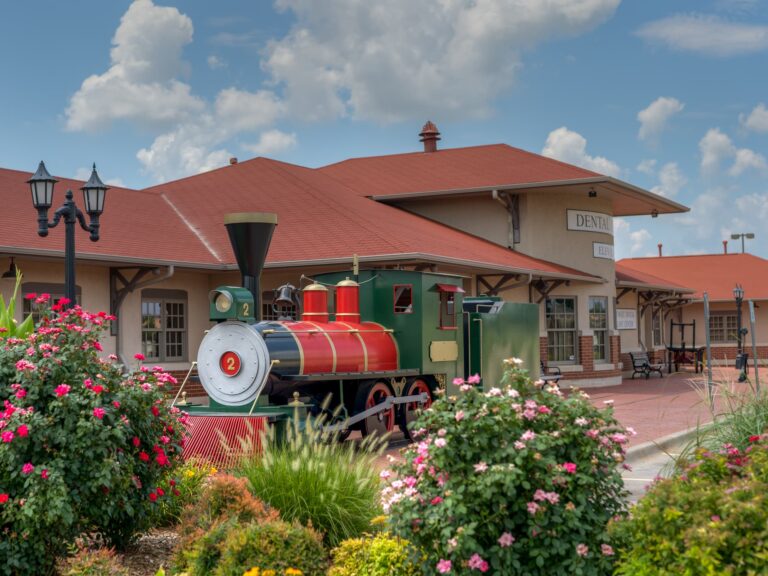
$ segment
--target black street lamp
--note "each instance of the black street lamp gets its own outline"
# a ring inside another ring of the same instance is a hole
[[[86,224],[83,212],[76,206],[71,189],[66,192],[64,204],[55,211],[53,221],[48,222],[48,211],[53,203],[54,186],[57,181],[47,171],[42,160],[36,172],[29,181],[33,205],[38,210],[38,234],[42,237],[48,236],[48,229],[56,227],[63,216],[65,224],[65,296],[70,302],[68,306],[76,305],[75,258],[75,223],[79,222],[82,229],[89,232],[91,241],[99,241],[99,218],[103,211],[106,191],[108,187],[100,180],[94,163],[90,179],[82,188],[85,208],[91,223]]]
[[[744,290],[740,284],[736,284],[733,293],[736,302],[737,312],[737,368],[741,369],[739,379],[740,383],[746,379],[746,361],[743,355],[743,337],[746,330],[742,328],[742,305],[744,297]]]

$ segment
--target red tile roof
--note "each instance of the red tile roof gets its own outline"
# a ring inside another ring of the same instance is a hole
[[[654,275],[676,284],[693,288],[695,292],[693,297],[697,299],[703,298],[705,290],[712,301],[733,301],[733,289],[738,282],[743,286],[746,299],[768,299],[768,260],[749,254],[740,254],[718,254],[683,256],[672,256],[641,258],[631,258],[620,260],[616,265],[633,271]]]
[[[348,262],[356,252],[363,260],[408,258],[431,261],[454,261],[479,268],[538,273],[551,276],[577,277],[599,281],[596,277],[574,269],[530,257],[397,208],[375,202],[356,193],[332,178],[316,170],[263,158],[258,158],[151,188],[146,191],[166,199],[223,262],[235,262],[222,220],[225,214],[231,212],[277,212],[278,223],[267,258],[267,266],[310,261]]]
[[[620,261],[615,264],[615,270],[617,285],[622,286],[645,288],[651,290],[661,290],[674,292],[687,293],[693,292],[692,289],[674,283],[654,275],[635,270],[624,265]]]
[[[114,261],[133,259],[147,262],[162,261],[214,264],[216,260],[191,230],[184,226],[172,207],[161,197],[155,194],[123,188],[113,187],[106,192],[105,210],[101,217],[100,240],[92,243],[77,224],[76,240],[78,258]],[[27,181],[32,173],[4,169],[0,169],[0,199],[2,206],[0,213],[0,227],[4,232],[0,245],[0,252],[19,254],[50,254],[60,256],[64,250],[65,225],[63,221],[44,238],[37,235],[37,214],[33,206]],[[83,209],[81,187],[83,182],[59,177],[55,188],[53,205],[48,216],[51,221],[56,208],[63,204],[66,190],[73,189],[75,202]]]
[[[322,172],[343,182],[366,196],[372,196],[491,187],[502,185],[570,180],[603,176],[594,172],[504,144],[489,145],[448,149],[443,149],[430,153],[419,152],[350,159],[320,168]]]

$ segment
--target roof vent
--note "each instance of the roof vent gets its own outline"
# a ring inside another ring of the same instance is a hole
[[[437,152],[437,143],[440,139],[440,133],[435,124],[430,121],[427,121],[419,135],[421,137],[420,141],[424,143],[424,152]]]
[[[231,165],[235,165],[238,164],[238,160],[237,157],[231,157],[229,160],[229,164]]]
[[[662,253],[663,245],[664,244],[660,243],[658,245],[658,256],[661,257],[663,256],[663,251]]]
[[[724,254],[728,254],[728,240],[724,240],[722,241],[723,245],[723,252]]]

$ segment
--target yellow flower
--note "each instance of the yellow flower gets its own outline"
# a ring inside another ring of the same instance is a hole
[[[212,466],[209,471],[209,474],[212,475],[216,474],[217,473],[217,469],[216,468]],[[254,575],[257,576],[259,575]]]
[[[385,524],[387,521],[387,516],[383,515],[380,515],[375,517],[370,521],[371,525],[376,526],[376,525]]]
[[[293,568],[287,568],[285,571],[285,576],[303,576],[303,572],[301,570]]]
[[[257,567],[253,567],[247,571],[242,575],[244,576],[260,576],[260,569]]]
[[[268,570],[264,570],[261,574],[261,576],[276,576],[276,572],[275,571],[271,569],[266,569]]]
[[[194,470],[193,470],[190,469],[185,472],[185,476],[188,478],[192,478],[195,474]]]

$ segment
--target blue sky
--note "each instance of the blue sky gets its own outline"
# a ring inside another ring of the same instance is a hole
[[[419,150],[418,129],[429,118],[439,126],[445,147],[503,142],[600,171],[666,195],[693,208],[686,215],[617,219],[616,256],[656,254],[656,244],[663,241],[666,253],[720,252],[722,240],[734,232],[755,232],[747,250],[768,258],[768,160],[768,2],[753,0],[429,0],[288,0],[266,1],[41,0],[3,4],[0,21],[0,167],[32,171],[42,157],[52,172],[64,176],[87,176],[85,167],[95,160],[103,179],[139,188],[224,164],[231,155],[243,159],[262,155],[313,167],[350,157]]]

